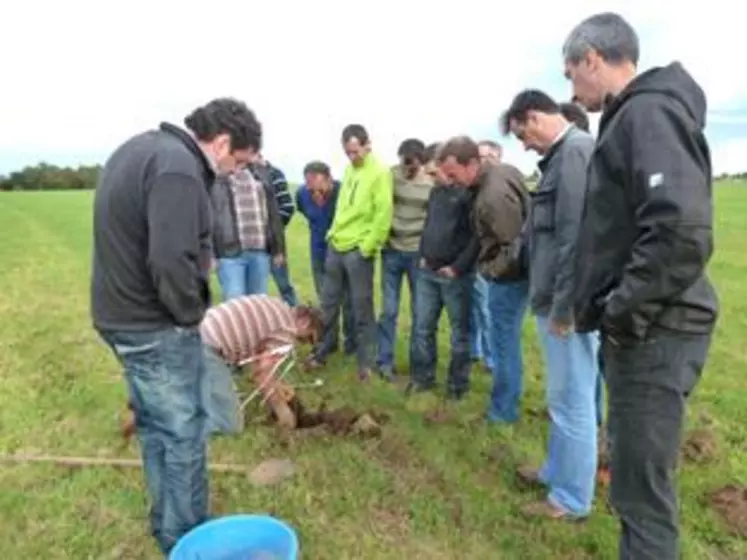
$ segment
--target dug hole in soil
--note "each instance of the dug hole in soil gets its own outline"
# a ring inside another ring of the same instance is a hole
[[[368,411],[361,413],[348,406],[343,406],[336,409],[328,409],[326,401],[321,404],[317,411],[313,412],[308,410],[297,396],[288,403],[297,418],[296,431],[309,430],[315,428],[323,428],[328,433],[339,436],[356,435],[368,438],[381,436],[381,426],[390,420],[387,414]]]

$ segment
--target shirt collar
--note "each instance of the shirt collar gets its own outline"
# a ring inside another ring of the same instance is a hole
[[[551,147],[552,147],[558,144],[568,133],[572,127],[571,123],[567,123],[561,131],[552,142]]]
[[[191,137],[202,153],[210,166],[212,171],[217,175],[217,171],[218,171],[216,163],[211,155],[206,152],[197,138],[193,132],[187,128],[181,127],[183,131]]]

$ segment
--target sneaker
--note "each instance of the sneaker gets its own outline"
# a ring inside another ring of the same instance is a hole
[[[358,377],[359,381],[363,382],[367,382],[369,380],[370,376],[370,371],[367,369],[363,369],[358,372]]]

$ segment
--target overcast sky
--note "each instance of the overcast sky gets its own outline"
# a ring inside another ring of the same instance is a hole
[[[114,147],[129,136],[164,120],[180,123],[193,107],[219,95],[242,98],[256,111],[265,129],[265,155],[296,181],[304,164],[311,159],[325,159],[339,175],[345,162],[338,140],[343,125],[358,121],[368,127],[377,154],[393,162],[399,141],[414,136],[429,142],[462,133],[504,142],[507,160],[529,173],[537,160],[513,141],[499,137],[496,121],[515,93],[525,87],[540,87],[561,101],[570,97],[570,86],[562,77],[561,43],[575,23],[601,9],[617,10],[631,21],[641,35],[642,69],[679,59],[705,89],[709,102],[708,133],[716,173],[747,170],[747,76],[742,55],[744,24],[734,3],[717,0],[689,4],[671,0],[583,1],[528,1],[464,0],[440,3],[417,0],[347,2],[343,0],[207,2],[190,3],[165,0],[106,2],[25,0],[5,3],[1,11],[0,174],[42,160],[63,165],[102,162]]]

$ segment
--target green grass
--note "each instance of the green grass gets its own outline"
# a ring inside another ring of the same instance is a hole
[[[239,438],[216,440],[210,447],[213,460],[253,464],[271,457],[288,457],[297,463],[298,475],[277,487],[256,489],[241,477],[214,474],[210,484],[215,512],[271,512],[298,527],[304,558],[318,560],[418,558],[434,560],[456,558],[482,559],[615,558],[618,525],[605,509],[601,492],[592,518],[582,526],[522,520],[517,509],[532,496],[516,487],[513,477],[514,460],[542,458],[547,425],[536,412],[543,407],[542,367],[532,321],[525,321],[526,388],[523,420],[511,429],[488,428],[477,420],[486,402],[490,379],[480,371],[473,372],[474,390],[452,423],[428,426],[422,415],[437,405],[437,397],[425,396],[406,401],[398,390],[377,381],[365,387],[356,383],[354,362],[337,358],[329,364],[325,391],[305,396],[312,405],[325,394],[332,404],[387,411],[392,417],[379,442],[319,436],[278,439],[271,427],[251,426]],[[135,443],[123,450],[118,434],[117,414],[126,398],[118,365],[91,329],[88,311],[91,193],[9,193],[0,195],[0,222],[2,226],[0,293],[0,451],[103,456],[138,456]],[[747,256],[741,236],[747,234],[747,189],[725,184],[717,189],[717,251],[711,267],[723,310],[707,370],[691,403],[690,428],[709,421],[718,438],[719,456],[706,466],[684,465],[681,474],[684,553],[690,559],[747,557],[747,543],[729,536],[715,514],[701,501],[704,493],[730,482],[747,482],[746,357],[744,341],[747,336]],[[147,501],[139,470],[72,469],[43,465],[1,466],[0,472],[0,558],[158,558],[145,524]],[[289,231],[291,274],[303,299],[313,298],[305,223],[295,216]],[[399,367],[405,368],[407,337],[401,334],[398,350]],[[445,322],[440,336],[441,356],[447,356]],[[400,334],[407,333],[408,313],[401,313]]]

